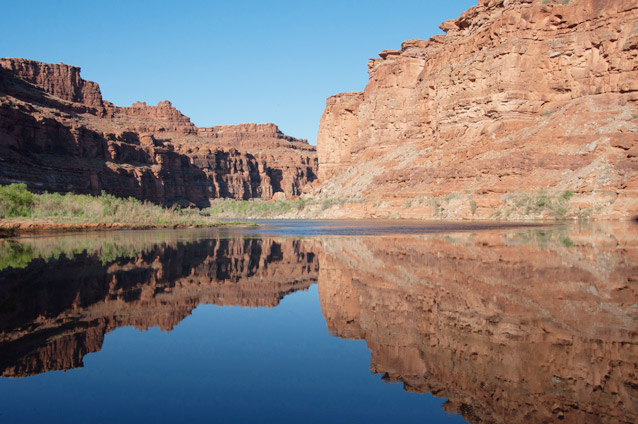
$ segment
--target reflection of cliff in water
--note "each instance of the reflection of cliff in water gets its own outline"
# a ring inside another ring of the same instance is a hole
[[[600,230],[575,230],[568,233],[549,233],[537,230],[464,234],[430,237],[411,236],[359,239],[335,239],[323,241],[320,255],[319,294],[324,316],[331,332],[340,337],[366,340],[371,353],[371,369],[390,381],[401,381],[407,391],[432,393],[449,399],[445,409],[459,412],[470,422],[590,422],[638,422],[638,234],[636,226],[615,229],[612,236]]]
[[[69,369],[81,366],[84,355],[100,350],[106,333],[119,327],[131,325],[141,329],[157,326],[169,331],[201,303],[223,305],[259,306],[274,307],[288,293],[308,288],[316,279],[318,265],[315,256],[300,241],[267,239],[219,239],[194,240],[188,243],[173,240],[156,244],[147,242],[139,246],[140,253],[130,253],[123,257],[106,261],[104,251],[60,256],[54,260],[32,259],[24,269],[8,268],[0,272],[0,371],[2,376],[27,376],[51,370]],[[137,245],[126,246],[125,239],[118,247],[127,246],[128,253]]]
[[[146,232],[125,236],[117,233],[89,240],[85,237],[26,239],[3,258],[12,265],[0,271],[0,368],[1,376],[26,376],[46,371],[79,367],[85,354],[100,350],[106,332],[127,324],[143,329],[156,326],[169,331],[200,303],[251,306],[276,306],[285,295],[319,281],[319,301],[329,330],[339,337],[365,340],[371,352],[371,368],[388,381],[400,381],[408,391],[428,392],[450,399],[445,408],[461,413],[470,422],[623,422],[638,422],[638,226],[627,225],[615,228],[519,229],[427,235],[400,235],[377,237],[331,237],[300,240],[292,238],[234,239],[200,237],[202,232]]]

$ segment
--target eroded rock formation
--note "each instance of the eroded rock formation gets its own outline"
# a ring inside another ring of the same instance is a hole
[[[504,218],[587,216],[627,218],[638,214],[638,6],[634,0],[581,0],[577,1],[535,0],[481,0],[457,19],[442,23],[444,34],[425,40],[404,41],[400,50],[385,50],[369,62],[369,82],[362,93],[345,93],[329,98],[321,123],[317,143],[322,183],[320,196],[372,199],[344,212],[351,216],[386,216],[391,213],[405,217]],[[530,207],[526,196],[535,195],[543,188],[555,200],[550,207]],[[568,203],[560,201],[560,194],[573,193]]]
[[[316,179],[317,164],[315,150],[306,141],[283,135],[274,124],[198,128],[167,100],[152,106],[140,101],[129,107],[118,107],[102,99],[98,84],[80,79],[80,68],[63,64],[53,65],[22,59],[0,59],[0,184],[25,181],[32,190],[99,194],[102,190],[122,197],[131,196],[161,204],[180,204],[206,206],[211,199],[223,197],[241,199],[259,198],[270,199],[278,191],[290,197],[298,196],[306,185]]]
[[[565,422],[572,423],[632,423],[638,421],[638,331],[636,325],[638,310],[638,227],[634,226],[608,231],[602,228],[584,228],[571,232],[539,230],[535,229],[453,234],[429,237],[407,236],[380,238],[347,238],[326,240],[321,243],[318,290],[323,314],[330,331],[340,337],[365,340],[371,352],[371,370],[381,374],[385,380],[403,383],[406,390],[449,398],[446,407],[473,423]]]
[[[6,269],[0,272],[0,318],[0,375],[6,377],[22,377],[48,371],[81,367],[86,354],[100,350],[106,333],[123,326],[133,326],[140,329],[155,327],[169,331],[201,304],[234,305],[249,307],[275,307],[286,294],[306,289],[316,281],[318,266],[316,256],[306,245],[296,240],[254,239],[212,239],[188,242],[171,241],[139,247],[135,236],[129,241],[105,240],[101,255],[88,252],[69,257],[63,255],[51,261],[34,260],[24,269]],[[109,258],[108,248],[116,250],[114,244],[120,248],[117,258]]]

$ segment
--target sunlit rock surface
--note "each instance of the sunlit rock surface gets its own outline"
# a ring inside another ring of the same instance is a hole
[[[321,188],[312,194],[322,197],[366,199],[370,201],[353,205],[337,214],[344,217],[373,217],[378,216],[517,219],[535,217],[594,216],[620,219],[638,215],[638,7],[634,0],[599,0],[557,1],[525,0],[481,1],[457,18],[440,25],[445,34],[425,40],[406,40],[399,50],[385,50],[369,62],[369,81],[363,92],[339,94],[328,99],[317,138]],[[556,198],[569,189],[575,195],[568,204],[538,209],[522,195],[536,194],[542,188]]]

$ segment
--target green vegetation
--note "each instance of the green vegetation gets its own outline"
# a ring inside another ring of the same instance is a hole
[[[585,208],[587,209],[583,209],[578,212],[578,218],[581,219],[589,219],[592,213],[593,212],[591,208]]]
[[[434,197],[433,197],[431,203],[434,209],[434,215],[438,217],[441,216],[445,209],[445,208],[441,206],[441,202],[438,198]]]
[[[470,206],[472,214],[472,215],[476,215],[475,214],[477,210],[477,205],[475,201],[473,200],[470,201]]]
[[[430,202],[434,210],[434,215],[437,217],[443,217],[447,205],[450,210],[448,203],[452,200],[460,196],[455,193],[450,193],[440,198],[433,196]]]
[[[12,184],[7,186],[0,186],[0,219],[32,219],[55,223],[70,224],[90,224],[94,223],[130,225],[136,227],[181,226],[205,226],[218,225],[195,209],[182,209],[178,207],[165,208],[147,202],[143,202],[131,197],[124,199],[103,192],[100,196],[52,193],[36,194],[29,192],[25,184]]]
[[[23,217],[29,216],[33,209],[36,196],[26,189],[26,184],[12,184],[7,186],[0,186],[0,218]]]
[[[344,204],[348,201],[344,199],[328,199],[321,202],[321,209],[324,210],[328,209],[336,205],[339,206]]]
[[[202,211],[202,213],[208,216],[218,216],[246,218],[270,218],[303,212],[310,215],[314,212],[322,211],[335,206],[339,206],[349,203],[358,203],[367,201],[367,199],[343,199],[339,198],[322,200],[310,199],[304,199],[273,201],[267,201],[259,199],[245,200],[224,199],[216,201],[212,206]],[[379,202],[374,205],[378,206]]]
[[[236,200],[223,200],[215,204],[211,207],[203,210],[203,213],[212,216],[218,215],[247,216],[277,215],[284,214],[292,210],[302,210],[309,202],[305,200],[277,201],[272,202],[260,201]]]
[[[574,244],[572,240],[569,237],[565,236],[566,237],[561,237],[560,240],[563,245],[568,248],[573,246]]]
[[[568,212],[568,202],[574,195],[572,191],[568,190],[565,191],[559,195],[551,195],[546,189],[542,189],[535,195],[524,194],[518,195],[516,199],[515,206],[518,209],[522,209],[525,215],[536,214],[541,214],[546,211],[550,213],[553,217],[558,219],[565,218]]]

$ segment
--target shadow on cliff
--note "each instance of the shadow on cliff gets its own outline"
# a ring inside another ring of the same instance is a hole
[[[0,183],[25,182],[32,191],[69,192],[98,195],[103,191],[121,197],[133,197],[164,205],[180,204],[185,205],[193,204],[199,207],[210,206],[208,189],[210,185],[204,171],[192,164],[188,156],[173,151],[172,146],[161,143],[151,146],[142,146],[138,133],[128,132],[116,136],[103,134],[79,124],[73,113],[89,113],[88,108],[58,101],[37,88],[1,69],[0,91],[17,98],[17,102],[3,102],[0,106]],[[56,109],[52,115],[36,110],[31,104]]]

